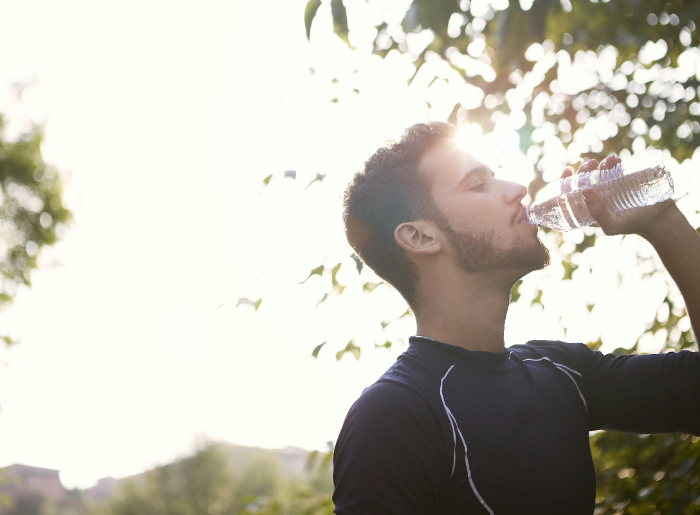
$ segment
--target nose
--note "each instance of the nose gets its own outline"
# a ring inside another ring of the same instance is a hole
[[[527,192],[527,188],[521,184],[508,181],[504,181],[504,199],[507,204],[511,204],[518,203],[526,196]]]

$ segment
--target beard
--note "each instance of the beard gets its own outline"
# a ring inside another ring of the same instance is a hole
[[[466,272],[474,273],[506,268],[524,270],[528,272],[543,269],[550,263],[550,253],[538,236],[531,246],[512,246],[504,248],[498,246],[493,232],[486,231],[473,233],[456,231],[447,223],[442,229],[446,234],[448,240],[455,251],[458,265]]]

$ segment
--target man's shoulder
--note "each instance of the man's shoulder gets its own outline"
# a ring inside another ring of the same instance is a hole
[[[365,390],[352,406],[346,417],[337,442],[337,450],[356,449],[366,453],[368,449],[377,450],[390,445],[398,438],[405,442],[409,441],[417,444],[415,440],[429,440],[442,449],[447,433],[434,406],[418,392],[412,390],[401,384],[385,380],[379,380]]]
[[[401,402],[416,402],[417,399],[421,399],[428,404],[440,403],[439,396],[440,381],[442,377],[449,368],[445,363],[431,359],[434,356],[417,353],[409,349],[409,351],[402,353],[398,358],[381,376],[376,382],[365,390],[362,397],[367,397],[366,402],[385,402],[384,398],[400,399]]]
[[[545,359],[564,365],[578,367],[585,367],[590,360],[597,354],[582,343],[573,343],[554,340],[531,340],[524,344],[518,345],[514,345],[508,348],[513,354],[523,361],[535,361]]]
[[[350,412],[372,415],[380,413],[384,415],[392,412],[409,410],[414,411],[421,411],[430,408],[430,402],[420,390],[409,384],[382,377],[378,381],[366,388],[353,405]]]

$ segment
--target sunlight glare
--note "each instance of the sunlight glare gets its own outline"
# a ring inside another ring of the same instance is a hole
[[[470,153],[472,153],[478,149],[480,145],[482,134],[482,129],[480,125],[476,123],[472,123],[459,129],[458,134],[455,141],[458,147]]]

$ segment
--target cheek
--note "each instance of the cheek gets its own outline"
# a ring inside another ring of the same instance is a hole
[[[489,204],[484,197],[480,198],[479,197],[466,199],[462,198],[454,198],[444,204],[441,210],[443,214],[452,228],[458,231],[474,230],[485,229],[495,224],[494,213],[493,207],[489,208]]]

